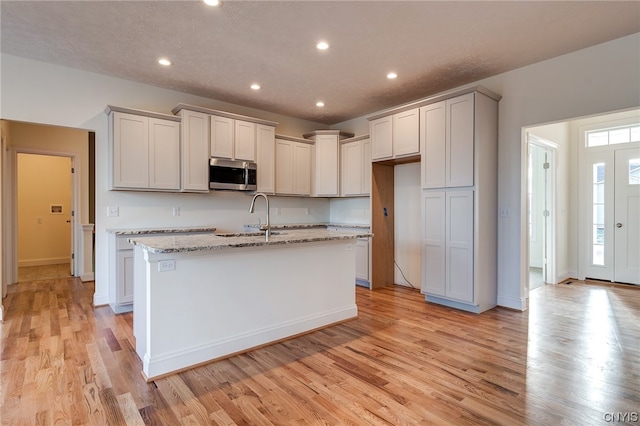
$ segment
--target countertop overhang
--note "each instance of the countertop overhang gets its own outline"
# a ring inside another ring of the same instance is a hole
[[[264,234],[251,233],[207,234],[149,236],[145,237],[141,236],[127,239],[131,244],[138,246],[151,253],[171,253],[188,252],[237,248],[307,243],[336,240],[346,240],[373,237],[372,233],[364,230],[344,231],[312,228],[310,229],[289,229],[273,232],[268,241],[265,240]]]

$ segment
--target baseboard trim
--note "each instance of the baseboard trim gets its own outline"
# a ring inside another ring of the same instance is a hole
[[[81,273],[80,278],[82,282],[93,281],[95,280],[95,277],[93,272],[91,272],[89,273],[82,274]]]
[[[51,265],[63,264],[71,262],[70,258],[40,258],[42,259],[20,260],[18,262],[18,267],[42,266]]]
[[[94,293],[94,297],[93,302],[94,307],[108,305],[109,303],[109,299],[108,294],[100,294]]]
[[[514,310],[523,311],[527,310],[527,297],[515,298],[510,298],[502,297],[498,296],[497,302],[498,306],[500,306]]]

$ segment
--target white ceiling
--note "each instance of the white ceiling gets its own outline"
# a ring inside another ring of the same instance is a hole
[[[513,69],[640,31],[640,2],[598,1],[471,1],[227,1],[219,8],[211,8],[197,1],[4,1],[0,2],[1,24],[1,50],[5,53],[118,77],[330,125],[407,102]],[[319,51],[314,46],[321,39],[331,43],[328,51]],[[165,69],[156,63],[164,55],[174,64]],[[393,70],[399,74],[397,80],[387,80],[386,73]],[[248,88],[253,81],[262,84],[259,92]],[[314,106],[319,99],[326,103],[324,109]]]

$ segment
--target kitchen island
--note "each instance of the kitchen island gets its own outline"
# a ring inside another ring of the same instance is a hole
[[[357,238],[372,236],[367,231],[341,232],[324,229],[274,231],[268,241],[260,233],[203,234],[175,236],[136,237],[129,240],[134,246],[134,332],[137,353],[143,361],[143,375],[149,380],[353,318],[358,315],[355,300],[355,264],[354,245]]]

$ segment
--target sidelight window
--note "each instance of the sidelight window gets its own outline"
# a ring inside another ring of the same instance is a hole
[[[592,265],[604,266],[605,222],[604,214],[605,200],[605,163],[597,163],[593,165],[592,179],[593,187],[593,207],[592,226],[593,230],[592,239]]]

